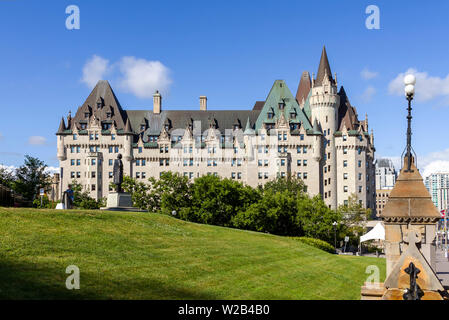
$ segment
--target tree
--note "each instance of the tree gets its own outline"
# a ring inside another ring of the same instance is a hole
[[[16,179],[12,184],[14,191],[22,195],[25,199],[29,200],[33,200],[37,194],[39,188],[46,188],[49,184],[49,174],[50,173],[46,172],[47,165],[42,161],[37,158],[32,157],[28,155],[25,155],[24,165],[16,169],[15,175]]]
[[[85,209],[98,209],[102,206],[104,205],[103,200],[104,199],[96,200],[90,196],[88,191],[83,191],[83,186],[76,180],[72,180],[71,184],[74,195],[74,197],[73,206],[78,208]]]
[[[319,195],[312,198],[308,196],[300,197],[297,200],[298,217],[298,222],[300,225],[304,236],[323,240],[333,245],[334,241],[334,230],[333,221],[338,222],[339,230],[342,228],[340,223],[342,219],[341,214],[330,209],[324,202]]]
[[[15,178],[13,172],[4,167],[0,167],[0,185],[2,185],[9,188],[12,188],[13,184]]]
[[[350,242],[355,245],[358,245],[360,235],[366,231],[365,222],[370,219],[371,215],[371,209],[363,207],[361,203],[359,202],[356,194],[351,194],[348,199],[347,204],[339,206],[337,210],[342,217],[343,224],[346,228],[346,232],[350,238]]]
[[[181,211],[181,218],[186,220],[203,223],[224,226],[232,226],[232,218],[240,211],[244,211],[253,203],[259,200],[260,196],[258,191],[248,186],[244,186],[242,183],[229,179],[222,179],[212,175],[198,177],[194,182],[191,189],[192,196],[191,201],[191,206]]]
[[[276,192],[282,192],[287,191],[291,193],[296,197],[304,194],[305,186],[304,182],[300,179],[293,176],[294,177],[288,176],[290,177],[279,177],[266,183],[261,189],[265,192],[269,190]]]
[[[290,236],[301,236],[301,229],[297,219],[297,211],[296,196],[287,190],[279,191],[269,190],[265,190],[259,201],[252,204],[247,210],[239,212],[233,219],[233,224],[235,228],[247,229],[262,232],[266,232],[279,235]]]

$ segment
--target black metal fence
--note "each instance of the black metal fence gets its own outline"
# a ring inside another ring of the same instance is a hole
[[[28,201],[25,200],[21,195],[17,194],[14,193],[14,191],[2,185],[0,185],[0,206],[9,207],[28,207],[32,206],[32,202]]]

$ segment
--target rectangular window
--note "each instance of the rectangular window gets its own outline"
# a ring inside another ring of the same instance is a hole
[[[307,166],[307,160],[303,160],[303,166]]]
[[[258,160],[258,166],[261,167],[262,165],[262,160]]]
[[[341,136],[343,137],[343,141],[347,141],[347,136],[345,135]]]
[[[344,186],[343,189],[344,192],[348,192],[348,186]]]
[[[71,177],[72,179],[75,178],[75,172],[71,172]]]
[[[94,140],[94,135],[93,134],[89,134],[89,140]]]
[[[300,134],[300,140],[303,141],[304,139],[304,134]]]
[[[96,185],[94,184],[91,185],[91,190],[94,191],[96,190]]]
[[[109,153],[113,153],[113,147],[111,146],[109,146]]]
[[[343,149],[343,154],[347,154],[348,153],[348,149],[349,148],[345,147]]]
[[[93,171],[91,173],[91,178],[96,178],[96,173],[97,172]]]
[[[358,166],[359,168],[363,165],[362,164],[361,160],[358,160]]]
[[[303,147],[303,153],[306,154],[307,152],[307,147]]]
[[[297,166],[301,166],[302,162],[299,158],[297,161]]]
[[[344,160],[343,163],[343,167],[347,167],[347,160]]]
[[[114,151],[116,153],[120,152],[119,151],[119,147],[117,146],[115,146]]]
[[[160,159],[160,166],[163,166],[164,164],[164,160],[162,159]]]
[[[136,166],[140,166],[140,161],[138,158],[135,163],[136,163]]]
[[[146,161],[147,160],[143,159],[141,161],[141,166],[145,166],[146,165]]]
[[[80,148],[78,145],[76,148],[76,152],[79,153],[80,153]]]
[[[138,153],[142,153],[142,147],[138,147]]]
[[[113,159],[109,159],[108,162],[109,162],[109,166],[112,166],[113,164]]]
[[[75,164],[75,159],[71,159],[71,166],[74,166]]]
[[[304,172],[303,174],[303,178],[304,180],[307,179],[307,172]]]
[[[258,179],[262,179],[263,177],[262,172],[258,172]]]
[[[287,133],[284,133],[283,136],[283,140],[285,140],[286,142],[287,138]]]
[[[297,178],[300,179],[301,177],[301,173],[299,172],[297,172]]]
[[[297,146],[297,152],[298,154],[301,153],[301,147],[299,146]]]
[[[237,159],[237,166],[241,166],[241,159]]]
[[[281,159],[281,166],[285,166],[285,159]]]
[[[268,160],[264,160],[264,166],[267,167],[268,165]]]
[[[73,140],[77,140],[78,137],[77,134],[73,134]]]
[[[265,172],[264,175],[264,179],[268,179],[269,176],[267,172]]]
[[[81,178],[81,176],[80,172],[76,172],[76,176],[77,178]]]
[[[91,163],[92,165],[96,165],[96,159],[91,159]]]
[[[241,172],[238,172],[237,175],[237,179],[241,179]]]
[[[113,178],[113,172],[109,172],[108,174],[109,178]]]
[[[343,175],[343,179],[346,180],[348,179],[348,173],[344,173]]]
[[[235,172],[232,172],[231,174],[231,178],[234,179],[235,179],[236,175]]]
[[[95,140],[98,140],[99,139],[99,135],[97,134],[95,134]]]
[[[111,134],[111,140],[115,140],[116,137],[115,134]]]
[[[189,162],[189,166],[193,166],[193,159],[190,159]]]
[[[136,172],[136,178],[139,179],[140,177],[140,172]]]

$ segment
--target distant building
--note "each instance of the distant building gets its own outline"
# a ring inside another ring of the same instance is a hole
[[[376,216],[378,217],[381,215],[387,201],[389,197],[391,190],[387,189],[377,189],[376,192]]]
[[[425,178],[425,185],[431,195],[433,202],[439,211],[444,210],[449,208],[449,173],[435,173]]]
[[[397,178],[397,173],[395,169],[391,160],[389,159],[376,159],[376,190],[386,190],[393,189],[395,183]]]
[[[356,194],[360,204],[375,211],[374,134],[369,132],[367,115],[364,120],[358,118],[357,110],[350,102],[344,88],[338,85],[336,75],[332,75],[326,51],[324,47],[317,74],[302,73],[296,96],[288,89],[284,80],[276,80],[265,101],[257,101],[252,109],[242,110],[208,110],[207,96],[200,96],[200,110],[163,110],[161,93],[157,92],[153,95],[153,107],[140,110],[123,109],[108,82],[100,80],[84,103],[79,107],[74,118],[61,119],[57,135],[57,155],[60,162],[60,194],[75,179],[96,199],[107,196],[111,189],[113,163],[119,152],[123,155],[124,173],[141,181],[160,176],[165,171],[177,172],[192,180],[203,175],[215,175],[240,181],[252,186],[262,185],[274,178],[294,176],[303,180],[310,195],[320,195],[328,206],[334,209],[345,202],[351,194]]]

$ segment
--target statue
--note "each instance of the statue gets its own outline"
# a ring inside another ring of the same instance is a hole
[[[123,168],[122,155],[119,153],[116,160],[114,160],[113,171],[113,182],[116,186],[116,192],[118,193],[122,193],[123,191],[121,187],[121,186],[123,182]]]

